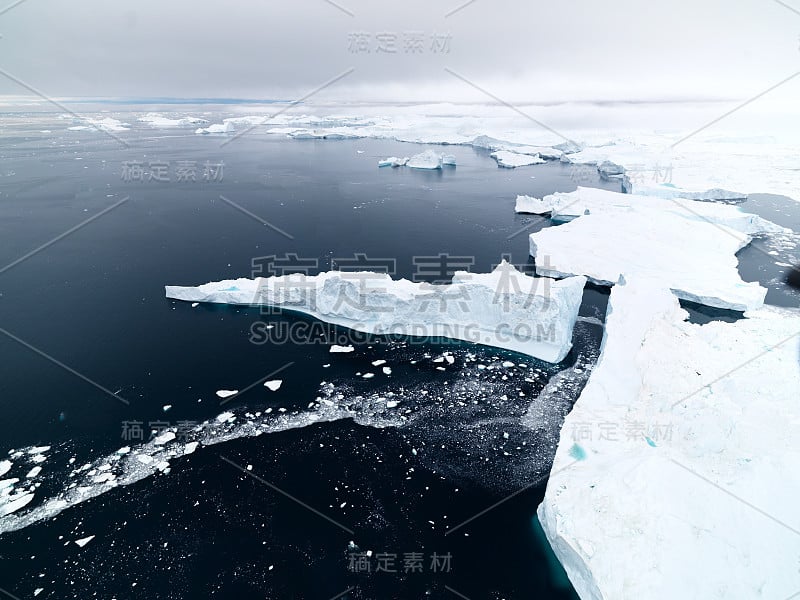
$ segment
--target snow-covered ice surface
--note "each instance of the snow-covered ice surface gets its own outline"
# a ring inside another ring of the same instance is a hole
[[[166,296],[177,300],[231,304],[278,306],[311,315],[321,320],[361,332],[434,338],[443,337],[474,342],[520,352],[550,362],[560,362],[572,348],[572,332],[577,316],[586,279],[580,276],[558,281],[524,275],[504,261],[492,273],[478,274],[459,271],[453,277],[451,284],[443,286],[392,279],[386,274],[364,272],[348,273],[333,271],[310,277],[302,275],[230,280],[193,287],[166,286]]]
[[[736,252],[751,242],[753,236],[771,234],[782,235],[788,231],[755,215],[745,213],[730,205],[714,203],[631,195],[589,188],[580,188],[574,192],[553,194],[539,202],[533,199],[523,201],[523,207],[535,212],[551,212],[555,220],[570,221],[564,225],[544,229],[530,235],[530,254],[537,258],[537,273],[546,276],[586,275],[596,283],[610,285],[620,280],[656,280],[683,299],[711,306],[741,311],[757,308],[763,303],[767,290],[755,282],[744,282],[738,274]]]
[[[665,598],[788,598],[800,589],[800,513],[796,510],[800,489],[799,451],[796,443],[800,436],[800,368],[800,311],[763,307],[734,323],[713,322],[702,326],[688,323],[676,297],[657,282],[632,278],[612,289],[601,357],[573,410],[566,419],[539,518],[554,549],[582,599]]]

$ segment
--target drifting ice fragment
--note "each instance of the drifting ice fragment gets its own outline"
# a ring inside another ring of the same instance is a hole
[[[82,548],[97,536],[93,535],[92,535],[78,540],[75,540],[75,544]]]
[[[330,349],[330,353],[349,353],[354,351],[354,346],[342,346],[334,344]]]
[[[499,167],[513,168],[545,163],[546,161],[537,154],[533,155],[520,154],[508,151],[498,151],[492,153],[490,156],[496,160]]]

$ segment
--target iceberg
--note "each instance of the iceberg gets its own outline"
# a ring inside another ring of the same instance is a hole
[[[155,128],[174,128],[187,126],[209,124],[208,120],[197,117],[185,117],[176,119],[165,117],[159,113],[155,113],[151,112],[139,117],[139,121],[147,124]]]
[[[518,195],[516,199],[515,208],[515,213],[531,214],[535,214],[539,215],[551,213],[553,209],[553,205],[549,202],[546,202],[542,199],[524,195]]]
[[[229,280],[194,287],[166,286],[166,297],[189,302],[207,302],[244,305],[270,305],[306,314],[327,322],[361,332],[378,335],[398,335],[426,338],[450,338],[492,346],[522,353],[550,362],[561,362],[572,347],[572,333],[587,278],[571,277],[561,281],[527,276],[504,261],[492,272],[484,274],[457,271],[449,285],[436,285],[391,279],[390,275],[378,273],[329,271],[316,276],[288,275],[277,277]]]
[[[545,163],[546,161],[539,156],[539,154],[530,155],[507,151],[496,151],[489,155],[497,161],[499,167],[509,168],[513,168]]]
[[[378,167],[386,167],[388,166],[393,167],[397,167],[404,166],[409,162],[409,157],[399,158],[394,156],[385,159],[378,162]]]
[[[611,290],[601,356],[579,399],[565,421],[548,485],[537,514],[551,545],[582,600],[704,598],[789,598],[800,589],[797,561],[800,554],[800,513],[796,510],[800,490],[800,449],[800,405],[797,401],[800,378],[798,366],[800,311],[767,307],[752,311],[734,323],[713,322],[702,326],[689,323],[675,296],[662,284],[631,277]]]
[[[406,163],[410,168],[419,169],[426,169],[431,170],[442,169],[443,161],[442,155],[437,153],[432,150],[427,150],[410,158]]]
[[[787,232],[784,228],[730,205],[632,195],[579,187],[575,192],[547,195],[535,210],[549,208],[554,220],[569,221],[564,225],[544,229],[530,235],[530,254],[537,259],[537,274],[549,277],[584,275],[597,284],[612,285],[621,279],[657,281],[683,299],[711,306],[739,311],[751,310],[762,306],[767,290],[756,282],[744,282],[738,274],[736,252],[750,243],[755,235]],[[548,264],[540,264],[545,257]]]
[[[200,128],[196,129],[195,134],[222,134],[231,133],[235,132],[235,128],[234,124],[230,121],[227,120],[221,124],[213,124],[209,126],[204,128]]]

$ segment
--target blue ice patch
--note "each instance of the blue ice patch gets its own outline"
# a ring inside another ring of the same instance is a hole
[[[581,461],[586,459],[587,455],[585,451],[581,446],[577,444],[573,444],[569,451],[570,456],[576,460]]]

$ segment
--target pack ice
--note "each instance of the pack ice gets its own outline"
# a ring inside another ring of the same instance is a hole
[[[581,301],[586,277],[571,277],[560,281],[526,276],[504,261],[491,273],[477,274],[460,271],[455,274],[450,285],[436,285],[391,279],[386,273],[327,271],[316,276],[288,275],[277,277],[229,280],[194,287],[166,286],[166,297],[191,302],[207,302],[246,305],[269,305],[300,312],[330,323],[371,334],[390,334],[421,337],[445,337],[489,345],[522,353],[550,362],[560,362],[570,350],[573,329]]]
[[[683,299],[716,307],[742,311],[754,309],[763,304],[767,290],[755,282],[744,282],[738,274],[736,253],[758,235],[785,232],[786,230],[755,215],[743,212],[734,206],[714,203],[623,194],[597,189],[579,188],[575,192],[554,194],[541,199],[523,197],[517,198],[517,211],[551,215],[554,221],[569,221],[563,225],[544,229],[530,235],[530,254],[537,258],[537,273],[544,276],[586,275],[595,283],[610,285],[620,280],[653,280]]]

